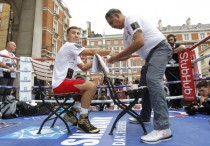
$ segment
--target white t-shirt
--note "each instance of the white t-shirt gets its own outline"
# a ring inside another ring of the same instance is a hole
[[[4,64],[14,68],[16,68],[17,61],[14,59],[12,59],[4,57],[1,56],[2,55],[13,57],[15,57],[15,55],[14,54],[10,52],[5,49],[3,50],[0,51],[0,61],[0,62],[4,63]]]
[[[124,27],[123,42],[126,49],[133,41],[133,36],[136,31],[141,30],[143,34],[144,44],[144,46],[140,48],[139,49],[137,52],[141,58],[145,59],[151,50],[153,48],[162,41],[165,40],[165,37],[158,29],[145,19],[141,17],[133,16],[129,16],[125,18]]]
[[[77,69],[77,65],[83,63],[80,57],[78,56],[85,48],[77,44],[73,43],[66,42],[60,49],[56,57],[53,70],[52,85],[53,88],[55,88],[57,87],[63,82],[67,75],[68,69],[70,68],[75,71]]]
[[[17,61],[14,59],[3,57],[1,55],[10,56],[11,57],[15,57],[15,55],[11,52],[10,52],[5,49],[0,51],[0,62],[1,62],[10,67],[16,69],[17,67]],[[10,75],[11,78],[16,78],[16,72],[11,72]],[[4,71],[0,70],[0,77],[3,77],[3,72]]]

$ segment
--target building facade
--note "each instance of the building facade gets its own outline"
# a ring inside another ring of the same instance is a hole
[[[42,41],[42,57],[54,57],[58,50],[62,45],[65,41],[65,36],[67,28],[69,27],[70,21],[71,16],[68,9],[62,1],[63,0],[46,0],[44,1],[43,2],[43,22]]]
[[[128,69],[128,67],[137,66],[139,67],[141,64],[142,60],[139,60],[141,59],[137,57],[133,57],[125,61],[123,61],[117,62],[113,64],[107,64],[108,67],[112,69],[110,73],[110,76],[114,78],[116,78],[120,76],[125,76],[129,81],[133,81],[134,80],[139,79],[140,73],[140,68]],[[122,34],[117,34],[115,35],[104,35],[100,37],[95,37],[87,38],[87,47],[90,48],[94,48],[109,49],[113,50],[116,52],[120,52],[124,50],[123,43]],[[90,77],[93,79],[99,78],[97,77],[99,76],[92,73],[90,73]]]
[[[166,36],[169,34],[174,34],[176,37],[177,43],[183,44],[189,47],[205,38],[210,35],[210,24],[204,24],[200,23],[193,25],[191,24],[191,20],[189,17],[186,21],[186,24],[184,24],[180,26],[171,26],[169,25],[165,27],[162,27],[162,23],[161,19],[158,23],[159,27],[158,25],[159,31],[160,29],[165,36]],[[207,55],[210,51],[209,52],[210,46],[210,40],[207,40],[206,42],[200,45],[196,48],[194,50],[196,54],[196,58],[198,58]],[[208,63],[209,58],[207,58],[203,61],[199,61],[197,64],[199,69],[199,73],[202,75],[199,77],[204,77],[208,75],[210,75],[208,72],[209,65],[208,67],[207,65],[207,61]]]
[[[186,21],[186,24],[184,24],[180,26],[171,26],[169,25],[165,27],[162,27],[162,24],[161,20],[158,22],[159,26],[159,30],[166,36],[169,34],[174,34],[178,43],[183,44],[187,46],[190,46],[198,42],[203,39],[209,35],[210,35],[210,24],[203,24],[199,23],[195,25],[193,25],[191,24],[191,20],[189,17]],[[199,52],[203,49],[209,46],[210,46],[210,40],[208,40],[208,41],[201,45],[197,48]]]
[[[202,60],[200,64],[201,64],[201,69],[202,77],[210,77],[210,57],[205,58],[207,59]],[[210,55],[210,46],[209,45],[208,47],[201,49],[200,53],[199,51],[200,57],[205,57],[206,55]]]
[[[12,41],[12,31],[13,17],[13,13],[12,9],[11,9],[9,4],[4,3],[0,3],[0,50],[3,50],[5,48],[8,41]]]
[[[42,3],[42,53],[41,51],[42,57],[54,57],[59,48],[60,48],[65,41],[65,35],[66,31],[69,26],[71,16],[68,9],[65,4],[62,0],[44,0]],[[5,3],[0,3],[0,50],[4,49],[6,45],[7,42],[13,40],[12,38],[12,34],[13,16],[13,12],[10,5]]]
[[[185,24],[178,26],[171,26],[169,25],[165,27],[162,26],[162,22],[161,19],[158,23],[158,29],[166,36],[169,34],[174,34],[176,37],[177,43],[183,44],[189,47],[203,39],[209,35],[210,35],[210,24],[203,24],[199,23],[195,25],[191,25],[191,20],[192,19],[188,18]],[[133,57],[125,61],[121,62],[117,62],[113,64],[107,64],[108,67],[113,68],[110,75],[114,77],[119,77],[117,76],[123,75],[127,77],[129,81],[133,81],[140,78],[140,67],[138,67],[144,65],[144,60],[138,57]],[[92,37],[83,38],[83,45],[85,45],[90,48],[96,48],[107,49],[107,48],[117,51],[115,52],[119,52],[124,49],[123,45],[122,34],[111,35],[107,35],[103,34],[102,36]],[[204,55],[204,51],[203,50],[209,50],[210,42],[210,40],[207,41],[195,49],[196,55],[197,53],[197,58]],[[90,73],[89,74],[92,79],[100,77],[102,75],[97,75]],[[202,65],[200,70],[204,71],[203,70]],[[124,68],[129,68],[127,69],[122,69]],[[130,68],[133,67],[133,69]]]

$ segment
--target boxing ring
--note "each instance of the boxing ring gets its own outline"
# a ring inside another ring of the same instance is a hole
[[[40,126],[40,124],[46,116],[42,116],[20,117],[13,119],[4,120],[0,120],[0,135],[1,146],[18,146],[22,145],[35,146],[39,145],[42,146],[83,146],[87,145],[96,146],[145,146],[149,145],[140,142],[140,137],[143,133],[139,128],[139,124],[132,124],[128,122],[129,115],[127,114],[118,121],[116,128],[113,135],[109,135],[109,132],[114,121],[116,115],[120,113],[120,110],[107,110],[102,112],[94,111],[89,112],[89,118],[92,123],[101,129],[101,132],[98,134],[88,134],[78,131],[77,130],[76,126],[72,126],[69,122],[69,127],[73,134],[68,136],[66,128],[61,121],[58,120],[58,122],[54,128],[49,128],[50,124],[46,125],[42,131],[42,134],[36,134]],[[210,125],[209,125],[208,121],[209,116],[203,115],[198,114],[194,116],[189,116],[181,110],[170,110],[169,112],[171,127],[174,136],[172,140],[158,144],[158,146],[197,146],[199,145],[206,146],[210,145],[209,136]],[[147,130],[150,131],[153,129],[152,123],[146,126]],[[5,123],[4,128],[1,128],[1,123]],[[139,113],[139,110],[135,111]]]
[[[147,145],[140,142],[140,136],[144,133],[139,130],[139,125],[128,123],[129,114],[125,114],[117,123],[113,135],[108,135],[114,122],[115,116],[119,114],[121,110],[114,106],[111,108],[100,112],[92,107],[91,111],[89,115],[91,122],[100,128],[101,132],[98,134],[87,134],[77,131],[76,126],[69,125],[72,135],[68,135],[64,125],[60,121],[56,127],[49,130],[48,124],[45,128],[43,134],[39,135],[36,134],[41,123],[45,116],[20,117],[14,119],[4,120],[0,119],[0,138],[1,142],[0,145],[29,145],[33,146],[42,145],[50,145],[54,146],[65,145],[99,145],[97,146],[120,145],[132,146],[141,145]],[[172,126],[171,128],[174,136],[173,140],[166,143],[161,143],[158,145],[174,145],[178,146],[185,145],[193,146],[202,145],[210,145],[209,134],[210,126],[208,122],[209,116],[198,114],[194,116],[189,116],[181,109],[174,110],[169,110],[170,121]],[[191,65],[210,57],[210,55],[207,55],[200,58],[196,59],[193,49],[210,39],[210,35],[204,39],[189,48],[185,51],[179,53],[179,65],[166,65],[169,67],[180,66],[181,80],[179,81],[164,82],[165,85],[182,83],[183,87],[183,95],[177,96],[167,96],[166,100],[182,99],[186,105],[191,104],[197,105],[197,98],[200,98],[196,94],[195,86],[197,81],[202,80],[210,80],[210,77],[201,78],[195,67],[192,68]],[[27,56],[19,59],[21,62],[20,70],[16,72],[20,74],[20,86],[0,86],[0,88],[12,88],[20,90],[19,95],[21,100],[31,103],[43,102],[40,100],[34,100],[31,98],[23,98],[34,89],[38,88],[38,86],[32,86],[29,78],[32,78],[33,70],[30,70],[28,59]],[[94,100],[91,102],[99,104],[104,103],[113,103],[113,100]],[[142,68],[140,66],[136,66],[134,67],[111,68],[111,70]],[[120,101],[128,105],[135,99],[120,99]],[[113,88],[132,88],[131,84],[115,86]],[[1,128],[2,123],[6,123],[6,122],[12,125]],[[153,130],[152,124],[145,127],[149,131]],[[138,114],[140,112],[141,106],[135,109]],[[43,86],[43,89],[51,89],[51,86]],[[98,89],[103,88],[107,88],[107,86],[98,86]],[[74,100],[68,100],[67,103],[72,103]],[[48,100],[48,102],[54,103],[54,100]],[[37,60],[45,60],[47,59],[37,58]],[[138,101],[139,105],[141,102],[141,97]],[[52,61],[55,59],[48,59],[48,61]]]
[[[195,75],[200,73],[195,72],[195,69],[192,69],[191,64],[195,64],[198,62],[210,57],[210,54],[200,57],[202,58],[195,59],[196,57],[194,51],[193,53],[193,49],[210,39],[210,35],[205,38],[192,46],[185,51],[179,53],[179,59],[180,64],[174,64],[172,65],[168,64],[167,67],[175,67],[179,66],[180,67],[181,81],[177,81],[165,82],[166,85],[173,84],[182,83],[183,87],[183,96],[186,103],[188,102],[192,102],[197,103],[196,99],[195,82],[192,81],[206,80],[210,80],[210,77],[200,78],[199,75]],[[20,70],[16,72],[20,74],[20,86],[1,86],[0,84],[0,88],[15,88],[19,90],[19,99],[23,101],[28,101],[32,100],[31,95],[32,90],[38,88],[38,86],[33,86],[29,84],[32,84],[31,79],[32,81],[32,68],[30,64],[30,57],[24,57],[16,58],[18,57],[12,58],[8,56],[1,56],[7,58],[16,59],[20,61]],[[135,66],[131,67],[118,67],[110,68],[110,70],[120,70],[137,69],[141,69],[141,66]],[[54,58],[37,58],[34,60],[45,61],[54,61]],[[49,86],[43,86],[43,88],[52,88]],[[7,69],[0,68],[0,70],[7,71]],[[133,57],[137,57],[137,55],[133,55]],[[102,88],[99,85],[98,88]],[[171,97],[167,97],[168,100]],[[92,101],[94,102],[92,103],[96,102],[98,101]],[[116,88],[118,88],[117,85]],[[89,59],[91,58],[90,56]],[[180,98],[179,96],[178,99]]]

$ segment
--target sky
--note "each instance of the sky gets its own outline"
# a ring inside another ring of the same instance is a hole
[[[199,23],[206,24],[210,24],[210,0],[143,0],[85,0],[62,0],[68,8],[72,17],[70,20],[70,26],[77,26],[86,29],[87,27],[87,21],[91,22],[92,27],[92,31],[96,33],[103,34],[104,31],[106,35],[113,34],[120,34],[124,31],[111,28],[108,24],[105,19],[105,14],[109,9],[114,8],[120,9],[122,13],[126,16],[131,15],[139,15],[147,18],[152,23],[158,27],[158,22],[161,18],[162,22],[162,25],[165,26],[169,25],[174,26],[181,25],[186,23],[187,18],[191,17],[191,24],[195,25]]]

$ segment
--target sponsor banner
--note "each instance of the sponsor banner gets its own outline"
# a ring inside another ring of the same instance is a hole
[[[56,145],[66,146],[65,145],[71,146],[75,145],[76,146],[82,146],[89,145],[93,146],[98,145],[96,146],[103,145],[111,146],[113,141],[113,140],[112,136],[108,137],[106,136],[108,135],[107,130],[109,130],[110,124],[111,126],[110,122],[111,122],[113,117],[93,117],[90,122],[96,127],[100,129],[100,132],[95,134],[90,134],[82,132],[77,130],[78,131],[73,132],[73,134],[68,137],[69,138],[64,139]]]
[[[122,146],[126,145],[126,127],[127,121],[125,120],[123,121],[119,121],[116,127],[116,132],[115,130],[114,138],[112,144],[112,146],[119,145],[117,146],[122,145],[120,146],[124,145]]]
[[[94,117],[91,121],[91,123],[95,126],[100,129],[100,132],[96,134],[88,134],[80,131],[76,131],[71,135],[67,138],[62,140],[62,142],[58,143],[57,144],[57,145],[66,146],[84,146],[88,145],[95,146],[103,146],[101,145],[108,146],[114,146],[116,145],[121,146],[125,146],[126,144],[126,128],[127,120],[123,118],[119,120],[114,131],[113,135],[109,135],[110,129],[113,123],[113,121],[111,121],[116,119],[112,117]]]
[[[187,102],[192,102],[197,103],[196,98],[195,87],[194,83],[193,72],[191,62],[191,53],[190,49],[186,49],[186,51],[178,53],[179,59],[179,63],[180,73],[182,85],[182,92],[184,97],[184,101]]]

